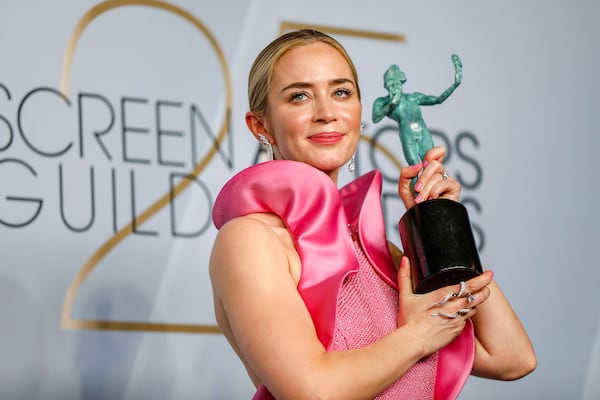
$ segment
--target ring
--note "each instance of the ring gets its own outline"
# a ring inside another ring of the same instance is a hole
[[[445,304],[452,299],[457,297],[457,294],[453,292],[449,293],[448,293],[442,301],[431,304],[428,308],[429,309],[441,306]]]
[[[464,316],[468,314],[473,309],[469,308],[462,308],[455,312],[455,313],[451,314],[443,312],[439,312],[433,313],[430,315],[433,317],[443,317],[449,319],[455,319],[461,316]]]
[[[445,304],[449,301],[453,299],[462,297],[466,292],[466,284],[463,280],[460,283],[460,288],[458,293],[454,292],[451,292],[447,294],[444,298],[444,299],[439,302],[434,303],[429,306],[428,309],[429,309],[441,306]],[[471,302],[470,297],[468,297],[468,301]],[[434,316],[438,316],[440,315],[436,315]],[[468,294],[471,296],[473,295]],[[474,302],[474,297],[473,300]]]
[[[473,303],[475,301],[475,297],[474,295],[469,293],[467,297],[468,304],[469,303]]]
[[[449,177],[449,176],[446,170],[444,169],[441,173],[443,180],[447,180]]]
[[[436,317],[443,317],[449,319],[455,319],[459,317],[459,312],[456,312],[452,314],[450,314],[443,312],[435,312],[437,313],[432,313],[431,316]]]

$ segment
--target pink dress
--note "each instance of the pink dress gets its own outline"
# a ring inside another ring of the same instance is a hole
[[[381,173],[375,169],[338,190],[329,177],[320,171],[303,163],[279,160],[256,165],[241,171],[226,184],[217,197],[213,211],[213,220],[217,228],[236,217],[258,212],[275,213],[284,221],[293,238],[302,263],[302,270],[298,290],[305,303],[314,323],[319,339],[328,351],[363,347],[396,329],[396,319],[398,307],[398,289],[396,273],[387,245],[381,203]],[[433,355],[422,360],[376,398],[381,399],[413,398],[418,399],[453,399],[457,397],[471,371],[474,354],[474,334],[470,321],[461,334],[449,345]],[[261,386],[253,399],[273,399],[266,387]]]

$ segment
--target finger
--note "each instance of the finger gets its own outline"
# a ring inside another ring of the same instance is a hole
[[[474,310],[471,308],[461,308],[453,312],[448,312],[440,311],[431,313],[431,316],[436,317],[442,317],[448,319],[455,319],[460,318],[462,317],[466,319],[467,318],[471,315]]]
[[[487,286],[492,282],[493,278],[493,273],[491,270],[487,270],[479,275],[467,281],[466,282],[466,290],[470,293],[474,293],[478,292]]]
[[[427,163],[425,167],[422,171],[415,185],[415,190],[418,194],[415,200],[417,203],[431,198],[432,191],[436,185],[441,184],[446,187],[444,180],[443,173],[445,170],[442,164],[438,160],[433,160]]]
[[[431,304],[429,308],[439,307],[443,306],[450,301],[455,299],[464,294],[467,293],[467,289],[466,282],[461,282],[457,290],[456,285],[452,285],[444,287],[432,292],[435,298],[439,300]]]
[[[457,201],[460,197],[461,187],[460,183],[451,177],[445,180],[442,176],[441,180],[437,180],[431,187],[427,199],[445,198]]]
[[[410,262],[407,256],[403,256],[400,263],[400,267],[398,273],[398,284],[400,295],[403,296],[414,295],[412,284]]]
[[[424,170],[415,186],[415,190],[419,192],[419,194],[415,200],[417,203],[428,199],[445,198],[457,201],[459,200],[461,189],[460,183],[448,174],[442,164],[437,161],[431,161]]]
[[[423,170],[420,177],[422,181],[423,186],[438,172],[444,172],[443,162],[446,154],[446,149],[440,146],[436,146],[427,151],[424,157],[423,164]]]
[[[488,287],[484,287],[483,289],[477,292],[473,293],[469,293],[463,301],[465,301],[464,308],[470,308],[475,309],[479,305],[486,301],[489,297],[491,292]]]
[[[409,181],[413,178],[417,176],[422,169],[423,168],[423,164],[422,163],[418,163],[418,164],[411,165],[401,168],[401,172],[400,176],[402,179],[409,180]]]
[[[400,176],[398,184],[398,193],[404,204],[407,210],[415,204],[414,197],[411,187],[411,182],[413,178],[417,177],[422,169],[422,164],[418,164],[405,167],[404,166],[401,170]]]
[[[444,147],[440,146],[435,146],[428,150],[424,157],[424,162],[425,160],[428,164],[429,163],[433,161],[437,161],[441,163],[443,163],[444,159],[446,155],[446,150]]]
[[[485,294],[478,295],[481,291],[487,289],[487,284],[484,283],[488,280],[490,274],[486,274],[489,276],[480,276],[467,281],[462,281],[458,284],[446,286],[435,291],[435,296],[440,300],[430,305],[430,308],[440,307],[453,300],[458,299],[463,299],[467,301],[465,307],[473,307],[486,298]],[[484,287],[480,285],[485,284]]]

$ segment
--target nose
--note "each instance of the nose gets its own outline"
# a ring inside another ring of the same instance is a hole
[[[335,105],[333,99],[327,98],[321,98],[316,100],[314,104],[314,114],[313,118],[315,122],[322,122],[327,123],[335,120],[336,118]]]

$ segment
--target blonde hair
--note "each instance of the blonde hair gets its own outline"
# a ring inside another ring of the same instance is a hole
[[[329,45],[336,49],[346,60],[351,69],[356,86],[358,98],[360,99],[360,90],[358,84],[358,77],[355,66],[350,57],[344,48],[337,40],[326,34],[316,30],[308,29],[302,29],[284,34],[280,36],[265,47],[259,54],[255,60],[250,70],[248,82],[248,98],[250,111],[253,111],[257,116],[262,117],[266,115],[268,108],[268,94],[275,66],[279,59],[286,53],[294,48],[318,42],[321,42]]]

